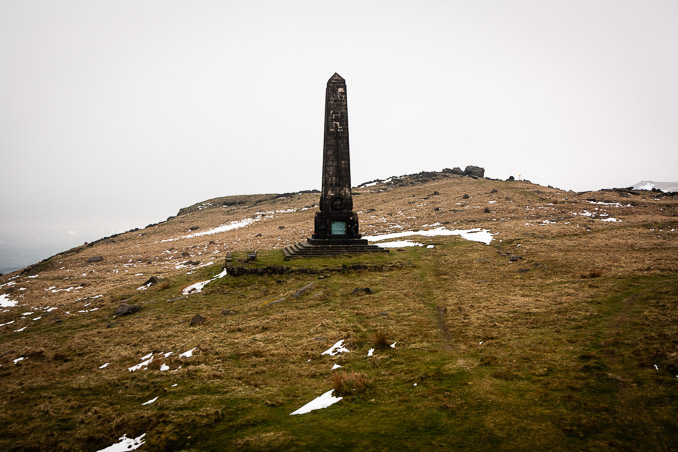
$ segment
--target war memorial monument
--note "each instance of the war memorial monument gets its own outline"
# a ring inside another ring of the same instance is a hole
[[[319,210],[315,215],[313,236],[305,241],[284,248],[285,257],[316,256],[388,251],[375,245],[369,245],[367,240],[360,237],[358,216],[353,210],[353,204],[351,188],[349,141],[346,84],[344,79],[337,72],[328,80],[326,92],[323,154],[322,185]]]

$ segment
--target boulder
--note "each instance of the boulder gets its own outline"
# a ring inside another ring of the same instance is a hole
[[[451,171],[453,174],[458,175],[464,175],[464,171],[460,170],[462,169],[458,167],[454,167]]]
[[[152,276],[143,284],[144,286],[153,285],[157,284],[159,282],[159,278],[156,276]]]
[[[205,318],[199,314],[197,314],[191,319],[190,324],[190,326],[194,326],[199,325],[205,322],[206,320],[206,318]]]
[[[478,177],[483,179],[484,175],[485,169],[481,167],[470,165],[465,168],[464,173],[465,175]]]
[[[130,315],[140,311],[142,308],[138,306],[134,305],[130,305],[125,303],[122,303],[114,312],[114,316],[119,316]]]

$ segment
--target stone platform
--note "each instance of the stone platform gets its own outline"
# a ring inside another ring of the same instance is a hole
[[[383,252],[388,253],[389,250],[381,248],[376,245],[370,245],[366,239],[316,239],[310,238],[303,242],[299,242],[293,245],[288,246],[283,249],[286,258],[320,256],[331,256],[351,254]]]

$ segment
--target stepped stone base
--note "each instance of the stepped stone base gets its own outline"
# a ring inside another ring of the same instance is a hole
[[[283,249],[286,258],[320,256],[329,256],[364,253],[384,252],[388,253],[389,250],[381,248],[375,245],[370,245],[366,239],[314,239],[310,238],[305,242],[299,242],[293,245],[288,246]]]

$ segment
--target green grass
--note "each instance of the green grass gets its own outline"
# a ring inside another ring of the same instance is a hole
[[[673,309],[678,298],[678,277],[672,275],[603,276],[583,281],[572,268],[552,266],[520,275],[491,247],[449,238],[430,240],[435,249],[413,248],[382,255],[284,260],[280,251],[259,250],[258,260],[247,265],[329,268],[356,263],[399,265],[384,271],[354,270],[317,275],[289,274],[266,277],[227,277],[211,282],[201,293],[175,300],[183,287],[219,273],[218,264],[171,280],[168,287],[119,292],[95,314],[62,316],[29,329],[20,341],[4,332],[0,339],[3,354],[0,383],[3,399],[0,411],[0,446],[4,450],[97,450],[113,443],[124,433],[129,437],[147,433],[146,450],[630,450],[670,450],[678,441],[676,425],[676,324]],[[325,409],[296,417],[288,414],[331,388],[330,369],[336,361],[347,371],[364,372],[371,383],[366,390]],[[173,356],[154,362],[147,370],[131,373],[126,370],[149,352],[174,352]],[[144,308],[137,314],[113,320],[112,313],[123,297]],[[376,331],[383,331],[396,346],[366,357]],[[332,359],[320,353],[342,338],[351,352]],[[205,316],[208,323],[193,327],[188,324],[195,313]],[[26,352],[34,355],[15,367],[9,359]],[[200,353],[183,360],[176,355],[196,346]],[[313,287],[298,299],[289,296],[312,281]],[[371,287],[373,294],[351,295],[356,287]],[[174,372],[160,372],[159,362],[168,363]],[[140,404],[158,395],[158,401],[145,407]],[[267,302],[285,297],[285,301],[265,307]],[[221,315],[223,309],[236,310],[234,315]],[[108,369],[97,369],[103,362],[112,362]]]

